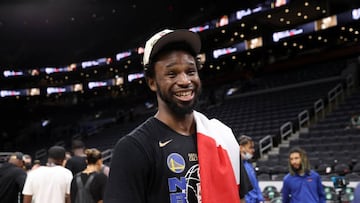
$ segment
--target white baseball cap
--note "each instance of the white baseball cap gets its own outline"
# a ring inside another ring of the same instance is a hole
[[[189,30],[185,29],[181,29],[175,30],[166,29],[159,32],[154,35],[146,42],[144,51],[143,60],[143,65],[145,66],[149,64],[152,57],[161,50],[164,46],[174,42],[184,42],[188,44],[197,55],[200,51],[201,47],[201,40],[198,34]]]

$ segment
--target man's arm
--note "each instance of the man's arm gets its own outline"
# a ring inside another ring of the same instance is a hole
[[[18,184],[19,192],[21,193],[20,196],[20,202],[23,202],[23,195],[22,193],[26,179],[27,175],[25,171],[24,173],[19,174],[15,181],[16,181],[17,186]]]
[[[146,157],[145,152],[133,138],[129,137],[123,137],[116,145],[113,153],[107,185],[105,189],[104,202],[109,203],[127,202],[136,203],[141,203],[145,202],[147,197],[145,193],[147,184],[145,178],[149,176],[147,176],[149,165],[149,161]]]
[[[318,174],[318,182],[317,180],[318,187],[318,191],[319,199],[320,203],[324,203],[326,202],[326,198],[325,191],[322,184],[321,178]]]
[[[66,194],[65,197],[65,203],[71,203],[70,195],[68,194]]]
[[[287,183],[286,176],[285,177],[283,181],[283,186],[281,191],[282,197],[282,199],[283,203],[289,203],[290,199],[289,198],[289,192],[290,192],[288,187],[289,187]]]
[[[24,195],[23,199],[23,203],[31,203],[32,201],[32,195]]]
[[[246,203],[245,198],[244,198],[240,200],[240,203]]]

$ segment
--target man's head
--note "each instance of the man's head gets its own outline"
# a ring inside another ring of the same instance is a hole
[[[247,160],[248,160],[252,159],[255,151],[254,146],[254,142],[251,137],[245,135],[241,135],[238,140],[239,142],[240,147],[240,151],[242,159]]]
[[[149,39],[147,41],[145,45],[144,53],[143,58],[143,62],[145,74],[148,77],[153,77],[154,71],[154,65],[157,60],[157,56],[160,52],[164,52],[166,47],[171,44],[180,44],[183,46],[187,46],[187,50],[196,58],[200,51],[201,47],[201,41],[199,36],[195,33],[185,29],[172,30],[168,29],[165,29],[155,34]]]
[[[17,166],[18,167],[23,168],[24,166],[23,155],[24,157],[23,153],[19,152],[15,152],[11,154],[9,158],[8,162],[13,164]]]
[[[296,148],[292,148],[289,153],[289,170],[291,175],[308,173],[310,170],[310,166],[306,152],[302,149],[298,147],[294,147]]]
[[[84,155],[85,145],[83,141],[75,139],[75,140],[72,141],[72,150],[74,154],[74,155],[78,156],[82,156]]]
[[[28,154],[24,154],[23,159],[25,167],[26,170],[30,170],[32,167],[32,157]]]
[[[197,34],[187,30],[163,30],[152,37],[146,42],[143,61],[147,82],[151,90],[157,93],[158,102],[159,106],[159,110],[164,110],[179,116],[183,116],[192,112],[201,91],[201,82],[198,73],[199,64],[197,57],[201,47],[201,40]]]
[[[54,146],[50,148],[49,147],[48,154],[48,162],[49,164],[62,165],[63,162],[65,158],[65,153],[66,151],[64,147],[60,146]]]

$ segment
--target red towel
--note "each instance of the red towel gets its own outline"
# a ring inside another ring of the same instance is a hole
[[[210,120],[202,114],[198,112],[194,112],[197,129],[198,153],[200,175],[201,199],[201,203],[239,203],[240,201],[239,192],[240,174],[240,155],[239,146],[231,129],[218,120],[214,119]]]

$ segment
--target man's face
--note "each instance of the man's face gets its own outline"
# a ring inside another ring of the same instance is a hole
[[[289,157],[290,164],[291,166],[294,170],[294,171],[299,172],[301,169],[302,167],[301,160],[302,162],[300,153],[296,152],[292,153],[291,153]]]
[[[194,57],[183,51],[171,51],[171,52],[161,55],[156,63],[154,67],[155,71],[155,77],[150,79],[149,80],[149,85],[152,90],[157,92],[158,97],[159,109],[162,108],[168,110],[177,115],[184,115],[192,112],[201,91],[201,82],[198,73]]]

